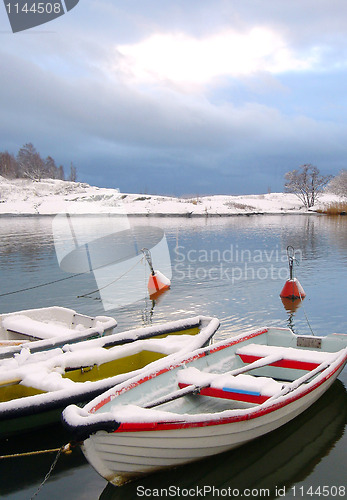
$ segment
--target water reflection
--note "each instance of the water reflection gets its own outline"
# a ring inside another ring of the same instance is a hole
[[[119,330],[201,314],[215,316],[222,322],[216,340],[260,326],[290,326],[297,334],[311,334],[306,315],[316,335],[325,335],[332,332],[346,333],[347,217],[334,217],[296,215],[190,219],[174,218],[132,218],[133,225],[158,225],[166,234],[170,250],[173,272],[171,289],[154,303],[148,297],[129,306],[108,311],[109,315],[116,317]],[[155,476],[126,486],[119,490],[107,487],[102,498],[135,498],[134,484],[158,485],[179,484],[183,486],[199,484],[234,485],[241,488],[261,485],[265,476],[268,487],[298,480],[300,467],[307,467],[302,474],[306,477],[323,456],[331,451],[330,446],[339,439],[341,448],[346,443],[342,434],[345,421],[345,389],[338,383],[324,400],[329,407],[314,406],[308,413],[288,426],[257,442],[261,449],[251,444],[228,454]],[[0,217],[0,251],[1,293],[58,279],[67,275],[58,266],[53,243],[51,217]],[[98,287],[90,274],[30,291],[0,297],[0,312],[55,305],[69,307],[92,316],[105,314],[101,301],[79,296]],[[61,457],[51,479],[45,486],[42,498],[59,498],[68,489],[71,498],[96,500],[105,484],[76,450],[70,457]],[[26,488],[35,489],[47,472],[55,455],[0,461],[0,496],[17,500],[31,498]],[[296,274],[307,295],[303,304],[295,310],[286,310],[279,296],[287,277],[288,265],[286,250],[288,244],[303,251],[303,259]],[[21,439],[0,443],[0,454],[59,446],[67,440],[54,428]],[[321,480],[328,484],[341,483],[341,478],[332,477],[341,458],[335,448],[331,454],[331,470],[323,473]],[[231,271],[216,280],[212,270],[221,264],[226,268],[239,267],[240,279],[232,279]],[[213,257],[221,256],[220,260],[189,261],[189,255],[194,259],[198,254],[188,254],[189,250],[214,251]],[[174,249],[179,245],[185,246],[183,267],[177,268],[177,254]],[[234,250],[233,261],[228,253],[232,246]],[[339,378],[346,383],[345,370]],[[260,262],[255,262],[257,254],[261,257]]]
[[[49,248],[54,255],[51,217],[0,217],[0,242],[1,256],[0,265],[8,262],[8,258],[15,258],[17,254],[32,262],[35,257],[45,254]]]
[[[140,326],[148,321],[158,322],[186,315],[204,314],[217,316],[223,324],[219,334],[224,337],[257,326],[269,325],[284,326],[289,316],[280,301],[279,294],[289,273],[286,248],[289,244],[302,251],[304,258],[295,272],[307,294],[304,307],[316,334],[324,335],[329,331],[332,320],[332,331],[344,331],[345,321],[342,304],[347,273],[347,217],[330,218],[317,216],[294,215],[290,216],[266,216],[186,219],[178,218],[143,218],[139,221],[135,218],[131,220],[133,225],[158,226],[165,232],[169,246],[173,274],[171,291],[151,311],[143,299],[129,306],[108,311],[110,315],[117,317],[120,328]],[[57,280],[67,275],[58,266],[53,243],[51,217],[1,217],[0,222],[0,268],[2,276],[2,293]],[[98,287],[91,273],[37,289],[12,295],[0,297],[0,312],[8,312],[25,308],[48,306],[54,304],[73,308],[91,316],[105,313],[101,300],[82,295]],[[303,334],[310,333],[303,309],[301,306],[289,320],[295,319],[296,332]],[[175,249],[182,245],[180,257]],[[208,255],[207,261],[200,252]],[[147,283],[143,280],[144,289]]]
[[[286,425],[268,435],[238,449],[208,459],[171,470],[150,475],[117,488],[109,483],[100,496],[100,500],[133,499],[137,497],[137,491],[146,489],[161,488],[168,490],[170,486],[178,490],[211,486],[222,490],[226,489],[242,491],[246,489],[268,489],[271,493],[265,497],[272,499],[276,498],[276,488],[284,487],[288,488],[292,485],[308,476],[323,457],[329,454],[334,444],[342,436],[346,422],[347,411],[346,404],[346,390],[341,382],[337,381],[325,395],[307,411]],[[340,483],[342,478],[337,478],[336,484]],[[204,497],[212,499],[212,493]]]

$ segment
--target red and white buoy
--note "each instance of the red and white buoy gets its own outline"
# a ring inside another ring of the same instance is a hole
[[[149,265],[151,272],[149,278],[147,287],[149,293],[150,299],[154,300],[158,298],[163,292],[169,289],[171,285],[171,281],[164,274],[157,270],[155,271],[153,267],[152,262],[150,251],[145,248],[140,251],[142,251]]]
[[[153,271],[153,272],[150,276],[148,282],[148,290],[150,298],[154,300],[163,292],[169,289],[171,285],[170,281],[164,274],[159,271]]]
[[[289,299],[293,300],[303,299],[306,295],[303,288],[300,283],[297,279],[293,277],[294,252],[294,248],[290,246],[287,247],[287,252],[289,263],[290,277],[286,282],[280,294],[281,299]]]

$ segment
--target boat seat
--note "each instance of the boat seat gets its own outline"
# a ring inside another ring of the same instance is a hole
[[[272,366],[302,370],[306,370],[310,371],[316,368],[325,361],[329,361],[336,357],[336,353],[330,353],[322,352],[306,349],[299,349],[290,347],[272,346],[256,344],[249,344],[238,349],[236,353],[244,363],[251,363],[267,356],[275,354],[283,355],[283,359],[282,359],[269,365]]]
[[[57,324],[41,322],[28,317],[28,316],[20,314],[5,317],[2,322],[3,328],[10,332],[27,336],[36,339],[46,339],[71,334],[72,332],[71,328]]]
[[[240,374],[235,376],[227,374],[209,374],[201,371],[193,367],[179,371],[178,377],[178,384],[180,388],[192,385],[200,386],[199,395],[208,396],[235,400],[250,403],[261,404],[277,393],[282,389],[284,384],[276,381],[269,377],[257,377],[250,375]]]

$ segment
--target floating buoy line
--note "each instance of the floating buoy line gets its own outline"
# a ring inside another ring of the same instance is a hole
[[[76,274],[71,275],[66,277],[43,283],[29,287],[24,288],[15,290],[16,291],[7,292],[0,294],[0,297],[6,296],[14,294],[31,290],[46,286],[60,282],[66,280],[80,276],[84,274],[89,274],[89,270],[88,272],[83,272]]]
[[[143,258],[137,262],[123,273],[123,274],[119,276],[114,280],[107,284],[92,291],[82,295],[78,295],[77,298],[91,298],[90,295],[99,292],[104,289],[105,289],[118,281],[122,278],[143,261]],[[100,299],[95,299],[98,300],[102,300]]]
[[[146,247],[141,250],[143,257],[121,275],[104,286],[81,295],[78,295],[77,298],[92,298],[89,296],[110,286],[125,276],[139,264],[146,260],[150,268],[151,272],[147,286],[150,297],[154,300],[159,295],[170,288],[171,284],[170,280],[163,275],[160,271],[154,271],[150,252]],[[90,270],[84,271],[61,278],[47,282],[0,294],[0,297],[7,296],[23,292],[28,291],[55,284],[60,282],[78,277],[83,275],[90,274]],[[115,260],[109,264],[115,264],[119,262],[119,260]],[[94,269],[96,270],[105,267],[102,265]]]
[[[155,271],[153,267],[152,259],[150,251],[146,247],[140,250],[143,254],[142,260],[141,259],[128,269],[121,275],[109,283],[104,286],[82,295],[79,295],[78,298],[91,298],[90,295],[99,292],[115,283],[125,276],[137,266],[145,260],[148,264],[151,272],[148,282],[147,287],[149,293],[150,299],[155,300],[165,291],[169,289],[171,285],[170,281],[164,274],[159,271]]]

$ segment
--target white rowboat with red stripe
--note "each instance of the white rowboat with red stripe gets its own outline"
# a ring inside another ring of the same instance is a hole
[[[121,484],[137,476],[186,463],[229,450],[274,430],[291,420],[308,408],[330,387],[346,364],[347,358],[347,334],[331,334],[324,337],[297,336],[290,329],[276,328],[264,328],[253,332],[248,332],[193,352],[187,357],[177,357],[168,364],[157,365],[155,371],[145,369],[136,377],[115,387],[92,401],[82,409],[71,405],[63,412],[63,421],[75,434],[76,439],[83,440],[82,449],[89,462],[104,478],[114,484]]]

